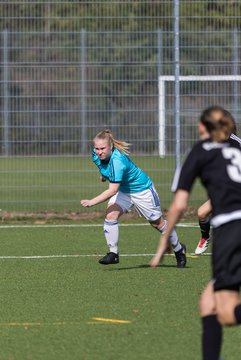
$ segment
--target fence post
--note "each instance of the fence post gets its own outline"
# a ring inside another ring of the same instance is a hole
[[[165,82],[160,80],[161,75],[163,75],[163,37],[162,30],[158,28],[157,33],[157,67],[159,96],[158,101],[158,153],[160,157],[165,157],[165,115],[164,117],[165,111],[164,112],[165,107]]]
[[[180,165],[180,84],[179,80],[180,74],[180,63],[179,42],[179,0],[174,0],[174,53],[175,75],[175,115],[176,137],[176,167],[177,169]]]
[[[81,33],[81,42],[80,46],[81,56],[80,69],[81,73],[80,86],[80,93],[81,107],[80,111],[81,127],[81,152],[82,154],[86,154],[87,150],[87,141],[86,120],[86,30],[82,28]]]
[[[238,32],[236,28],[233,31],[233,75],[237,76],[238,74],[238,64],[239,60],[238,47]],[[233,110],[235,119],[238,119],[238,96],[239,98],[238,89],[238,82],[236,81],[234,81],[233,86]]]
[[[158,29],[157,34],[157,49],[158,53],[157,54],[157,65],[158,77],[162,75],[163,75],[163,37],[162,30],[160,29]]]
[[[9,136],[9,91],[8,86],[9,88],[8,82],[9,76],[8,71],[9,73],[8,60],[8,30],[5,29],[2,34],[3,38],[3,152],[6,156],[10,155],[10,151],[11,151],[10,147]]]
[[[165,142],[166,144],[165,137],[165,79],[164,81],[160,75],[158,78],[158,95],[159,93],[158,100],[158,149],[158,153],[161,158],[164,158],[166,154],[166,149]]]

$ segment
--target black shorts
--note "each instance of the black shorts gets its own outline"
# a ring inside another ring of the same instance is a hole
[[[213,229],[213,243],[212,260],[212,264],[214,284],[214,291],[223,290],[233,290],[238,291],[241,284],[241,220],[236,220],[223,225],[217,228]]]

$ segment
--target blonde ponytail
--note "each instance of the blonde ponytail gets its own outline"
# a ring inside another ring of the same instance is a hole
[[[111,145],[117,149],[121,152],[128,156],[130,153],[129,149],[131,144],[128,143],[124,141],[118,140],[114,138],[112,133],[111,130],[107,129],[98,133],[93,140],[93,143],[96,139],[100,139],[105,140]]]

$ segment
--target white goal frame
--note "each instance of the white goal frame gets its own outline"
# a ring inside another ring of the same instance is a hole
[[[171,75],[169,76],[159,76],[158,79],[158,153],[160,157],[165,157],[166,153],[166,143],[165,130],[166,125],[165,102],[165,85],[167,81],[175,82],[175,76]],[[214,76],[206,75],[201,76],[195,75],[191,75],[189,76],[179,76],[178,81],[236,81],[241,81],[241,75],[212,75]],[[176,139],[176,143],[179,142],[180,144],[180,139]]]

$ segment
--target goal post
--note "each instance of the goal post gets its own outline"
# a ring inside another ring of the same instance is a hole
[[[166,153],[166,115],[165,100],[166,96],[165,92],[166,82],[175,82],[175,76],[171,75],[167,76],[159,76],[158,81],[158,153],[160,157],[165,157]],[[241,75],[190,75],[188,76],[180,76],[178,80],[181,82],[185,81],[189,82],[193,82],[216,81],[214,82],[221,81],[232,81],[236,82],[237,81],[241,81]],[[180,139],[176,139],[176,144],[179,140],[180,143]]]

